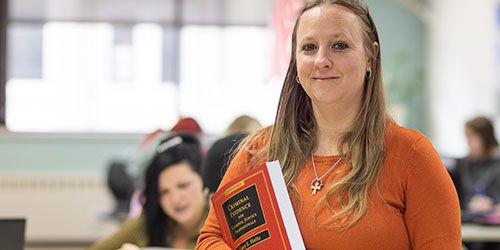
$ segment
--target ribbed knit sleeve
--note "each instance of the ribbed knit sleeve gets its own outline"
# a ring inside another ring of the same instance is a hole
[[[461,249],[461,235],[460,212],[458,197],[452,181],[441,161],[439,156],[430,143],[423,135],[421,138],[417,140],[411,149],[411,154],[408,155],[408,162],[406,186],[406,208],[404,217],[411,243],[413,249]]]

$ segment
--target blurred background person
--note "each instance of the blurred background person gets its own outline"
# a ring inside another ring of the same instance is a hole
[[[184,134],[177,134],[162,140],[156,149],[156,154],[147,168],[145,174],[145,187],[141,201],[143,207],[141,215],[124,223],[120,229],[111,236],[92,245],[89,250],[105,250],[121,248],[126,249],[138,249],[138,247],[153,246],[179,248],[194,248],[199,231],[205,220],[208,210],[207,196],[203,189],[202,179],[199,173],[202,158],[199,140],[192,135]]]
[[[457,159],[455,167],[450,172],[455,183],[460,200],[462,210],[482,213],[492,211],[494,204],[500,203],[500,158],[498,146],[498,142],[496,138],[493,123],[486,117],[480,116],[470,120],[465,123],[465,134],[469,150],[468,155],[463,158]]]
[[[111,192],[115,200],[115,209],[110,213],[110,217],[116,219],[121,222],[128,218],[133,218],[139,216],[142,206],[139,202],[139,197],[143,188],[143,173],[145,168],[156,152],[155,149],[163,139],[171,135],[180,134],[189,134],[199,139],[203,133],[202,129],[196,120],[190,117],[184,117],[179,119],[175,125],[168,131],[160,129],[145,135],[141,141],[137,152],[133,159],[121,159],[112,161],[108,168],[107,177],[107,182],[108,188]]]
[[[160,140],[158,138],[162,139],[169,134],[176,133],[186,133],[191,134],[199,138],[202,136],[203,132],[200,126],[197,121],[193,118],[189,117],[181,117],[173,127],[168,131],[166,131],[160,128],[150,133],[145,135],[140,144],[140,149],[143,151],[147,151],[149,147],[151,147],[152,142]]]
[[[233,154],[233,150],[236,149],[240,141],[252,132],[262,128],[261,123],[256,119],[247,115],[243,115],[236,118],[228,127],[223,134],[222,137],[214,142],[203,159],[201,172],[204,184],[209,190],[211,194],[215,193],[225,172]]]
[[[498,223],[497,215],[500,215],[500,161],[498,145],[493,124],[491,120],[484,116],[478,116],[465,122],[464,131],[468,147],[468,152],[467,156],[456,160],[449,171],[458,192],[462,213],[462,222],[485,223]],[[465,242],[464,245],[470,250],[500,250],[500,244],[493,242]]]

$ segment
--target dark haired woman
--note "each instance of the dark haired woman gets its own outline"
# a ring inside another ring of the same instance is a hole
[[[493,124],[487,117],[482,116],[478,116],[466,122],[464,130],[468,145],[469,151],[467,156],[456,161],[455,168],[450,172],[453,178],[458,191],[461,204],[463,221],[475,220],[474,215],[481,214],[486,215],[496,223],[500,215],[500,156],[498,148],[498,142],[495,136],[495,132]],[[472,243],[466,243],[467,249],[474,250],[500,249],[500,244],[489,242],[474,242]]]
[[[202,155],[198,139],[189,135],[175,135],[164,140],[159,144],[155,155],[145,172],[145,183],[143,211],[140,217],[128,221],[112,236],[94,244],[89,250],[130,249],[136,249],[147,246],[179,248],[194,248],[199,232],[208,212],[208,205],[206,195],[203,191],[203,186],[200,174],[200,167]]]
[[[487,212],[492,209],[493,204],[500,202],[500,157],[498,149],[498,144],[492,122],[486,117],[481,116],[471,119],[465,123],[465,134],[469,149],[468,155],[464,158],[458,159],[455,167],[451,173],[457,186],[459,193],[462,209],[474,212]]]

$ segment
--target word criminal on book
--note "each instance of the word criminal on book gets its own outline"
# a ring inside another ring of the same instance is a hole
[[[212,196],[211,200],[218,219],[225,242],[232,248],[241,250],[255,247],[257,249],[305,249],[303,241],[278,160],[264,163],[234,179],[222,187]]]

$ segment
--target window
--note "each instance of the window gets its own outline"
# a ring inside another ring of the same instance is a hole
[[[281,83],[272,82],[270,77],[273,32],[267,23],[271,7],[269,1],[217,0],[189,0],[183,1],[149,0],[145,1],[87,0],[38,2],[11,0],[8,31],[8,72],[6,88],[6,127],[13,131],[50,132],[149,132],[158,128],[169,128],[182,116],[191,116],[198,120],[203,129],[209,133],[222,132],[232,119],[241,114],[250,114],[267,125],[274,119]]]

